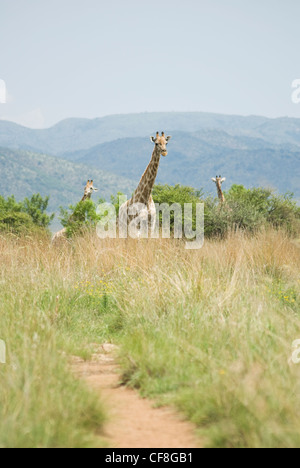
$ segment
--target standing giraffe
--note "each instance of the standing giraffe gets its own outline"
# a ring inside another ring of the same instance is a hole
[[[225,202],[225,197],[222,190],[222,183],[227,179],[220,176],[216,176],[216,178],[212,178],[212,181],[216,184],[218,195],[220,206],[222,206]]]
[[[88,180],[84,190],[84,194],[80,202],[83,202],[91,198],[92,193],[98,191],[98,189],[93,187],[93,180]],[[66,237],[66,228],[63,228],[63,229],[54,234],[52,238],[52,243],[55,243],[61,239],[65,239]],[[74,213],[70,216],[69,221],[73,221],[75,217]]]
[[[132,220],[138,218],[141,223],[148,225],[150,232],[154,231],[156,223],[156,211],[154,202],[152,196],[152,190],[156,179],[161,155],[164,157],[168,154],[166,147],[172,136],[165,137],[164,131],[161,135],[161,137],[157,131],[156,137],[151,136],[150,140],[155,144],[151,159],[151,160],[141,178],[137,188],[134,193],[131,199],[127,201],[120,207],[119,216],[119,226],[123,229],[128,227]],[[134,210],[130,214],[130,208]]]

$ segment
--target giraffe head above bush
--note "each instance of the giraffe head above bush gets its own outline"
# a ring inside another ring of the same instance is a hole
[[[225,202],[225,198],[221,187],[223,182],[226,181],[226,178],[222,178],[221,175],[220,176],[216,176],[216,178],[212,178],[212,181],[216,184],[218,195],[221,204]]]
[[[93,186],[93,180],[88,180],[84,190],[84,194],[83,199],[84,200],[91,198],[92,193],[98,191],[98,189]]]
[[[155,145],[156,150],[163,156],[167,156],[168,153],[166,148],[169,140],[171,139],[171,136],[168,136],[166,138],[164,132],[162,132],[160,137],[159,132],[157,132],[156,135],[156,137],[151,136],[150,139]]]
[[[226,178],[222,178],[221,176],[216,176],[216,178],[212,178],[212,181],[217,184],[219,185],[223,185],[221,184],[226,181]]]

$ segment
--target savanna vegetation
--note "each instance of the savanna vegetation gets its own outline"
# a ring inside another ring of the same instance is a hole
[[[184,226],[184,204],[192,204],[192,228],[196,228],[196,205],[204,202],[205,210],[205,238],[224,238],[233,231],[240,230],[253,234],[263,228],[273,227],[277,229],[282,229],[292,236],[297,236],[300,231],[300,208],[291,193],[280,195],[270,189],[258,188],[248,189],[241,185],[233,185],[228,192],[225,192],[226,202],[224,206],[220,207],[218,199],[211,196],[205,196],[203,190],[198,190],[188,186],[177,185],[173,186],[160,184],[153,187],[153,201],[158,205],[166,204],[170,206],[177,203],[182,209],[181,222]],[[96,204],[91,200],[77,204],[66,209],[61,208],[60,219],[62,224],[67,230],[68,237],[90,229],[94,229],[100,218],[96,211]],[[116,215],[119,211],[119,197],[123,195],[120,191],[116,196],[111,196],[111,203],[115,206]],[[175,212],[170,211],[170,223],[171,233],[174,229]],[[159,215],[160,225],[162,221],[162,213],[160,210]],[[106,200],[99,199],[98,204]]]
[[[168,239],[152,240],[99,240],[91,228],[74,236],[71,241],[54,248],[48,238],[40,233],[0,236],[0,337],[7,344],[7,363],[0,366],[0,447],[73,447],[102,446],[101,432],[106,415],[96,396],[74,377],[69,369],[70,356],[75,355],[88,359],[97,344],[107,341],[120,345],[119,357],[123,382],[162,404],[174,405],[196,424],[202,445],[213,447],[300,447],[300,367],[291,361],[293,341],[300,338],[300,280],[299,209],[290,195],[281,197],[262,189],[248,190],[242,187],[233,187],[226,195],[229,209],[219,208],[216,200],[206,200],[206,240],[203,248],[197,251],[188,251],[181,240]],[[181,188],[157,187],[153,196],[169,202],[182,201],[187,193],[190,199],[203,199],[202,193]],[[163,195],[164,191],[170,195],[167,200]]]
[[[27,234],[43,230],[47,230],[54,217],[54,214],[50,215],[47,214],[47,210],[49,201],[49,197],[43,198],[40,194],[36,194],[29,198],[25,198],[22,202],[17,202],[14,196],[11,196],[6,199],[0,195],[0,232],[7,233],[11,233],[16,235]]]

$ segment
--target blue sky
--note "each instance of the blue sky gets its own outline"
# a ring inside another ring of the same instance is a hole
[[[184,0],[137,1],[132,0],[0,0],[0,80],[5,80],[7,91],[7,103],[0,103],[0,118],[14,121],[35,128],[47,127],[67,117],[82,117],[93,118],[111,114],[158,111],[202,111],[231,114],[300,117],[300,104],[291,103],[292,82],[300,77],[299,45],[300,41],[300,0]]]

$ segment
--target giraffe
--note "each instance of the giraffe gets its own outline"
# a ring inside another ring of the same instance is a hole
[[[93,186],[93,180],[88,180],[84,190],[84,194],[80,202],[83,202],[91,198],[93,192],[95,192],[99,190]],[[61,239],[66,239],[66,228],[63,228],[63,229],[54,234],[52,238],[52,243],[55,243]],[[70,217],[69,220],[70,221],[75,218],[74,212]]]
[[[216,184],[218,195],[220,206],[221,206],[225,203],[226,203],[225,197],[222,190],[222,183],[227,179],[220,176],[216,176],[216,178],[212,178],[212,181]]]
[[[156,179],[161,155],[165,158],[168,153],[166,148],[171,136],[165,136],[164,132],[161,133],[161,137],[158,131],[155,137],[151,136],[150,139],[155,145],[150,162],[142,176],[138,185],[131,199],[127,201],[120,207],[119,216],[119,227],[126,229],[133,219],[139,218],[140,222],[148,226],[150,233],[154,231],[156,223],[156,211],[154,202],[152,196],[152,190]],[[135,208],[131,213],[129,212],[130,208]]]

